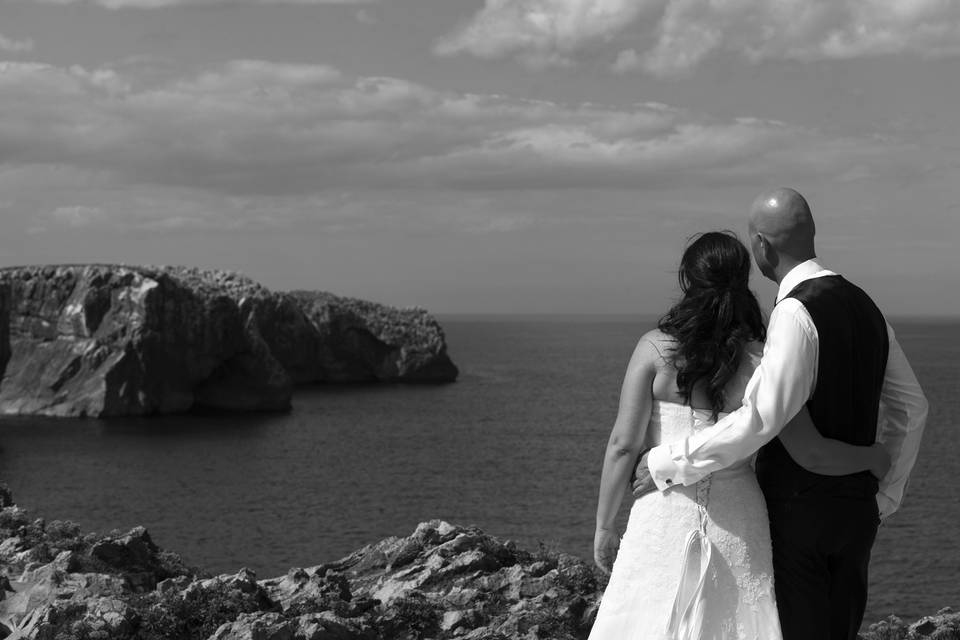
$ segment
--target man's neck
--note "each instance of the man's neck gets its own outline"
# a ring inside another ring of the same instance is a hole
[[[832,273],[824,268],[822,264],[814,257],[796,265],[787,273],[782,277],[778,283],[778,302],[790,293],[791,290],[803,281],[818,274],[827,275]]]
[[[810,255],[806,257],[799,258],[785,255],[781,255],[780,260],[775,271],[775,281],[778,286],[781,285],[785,277],[797,266],[809,260],[816,259],[816,255]]]

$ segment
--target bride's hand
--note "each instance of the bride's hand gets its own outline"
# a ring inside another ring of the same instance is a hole
[[[620,537],[617,531],[611,528],[597,527],[594,540],[594,560],[598,568],[606,574],[610,574],[620,543]]]
[[[879,443],[871,446],[874,453],[874,462],[869,471],[877,478],[882,480],[888,473],[892,463],[889,454],[883,446]]]

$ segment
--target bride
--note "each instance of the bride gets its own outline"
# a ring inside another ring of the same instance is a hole
[[[640,452],[661,442],[676,441],[737,409],[746,386],[761,357],[765,330],[759,304],[748,286],[751,265],[748,249],[730,232],[708,232],[697,237],[683,253],[679,273],[682,298],[639,342],[629,363],[621,391],[619,411],[606,450],[601,477],[594,546],[595,561],[610,577],[589,639],[598,640],[782,640],[774,595],[771,546],[766,506],[749,459],[712,474],[695,485],[651,493],[634,502],[622,540],[615,529],[615,519]],[[817,466],[810,469],[822,475],[842,475],[868,470],[882,478],[890,461],[881,446],[855,446],[820,437],[805,408],[783,429],[780,439],[793,459]]]

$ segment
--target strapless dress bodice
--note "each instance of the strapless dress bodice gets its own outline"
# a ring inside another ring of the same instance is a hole
[[[658,400],[654,399],[649,424],[649,441],[656,444],[677,442],[715,424],[711,410],[707,409],[694,408],[677,402]],[[749,469],[752,456],[724,469],[713,473],[713,477],[723,477]],[[728,416],[729,412],[722,412],[718,415],[718,419]]]

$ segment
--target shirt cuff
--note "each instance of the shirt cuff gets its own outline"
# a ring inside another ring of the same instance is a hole
[[[877,498],[879,516],[881,521],[885,521],[890,515],[898,509],[899,504],[881,491],[877,495],[876,500]]]
[[[678,468],[673,459],[669,444],[662,444],[651,449],[647,456],[647,463],[651,476],[658,490],[664,491],[673,486],[676,482],[675,478],[678,472]]]

